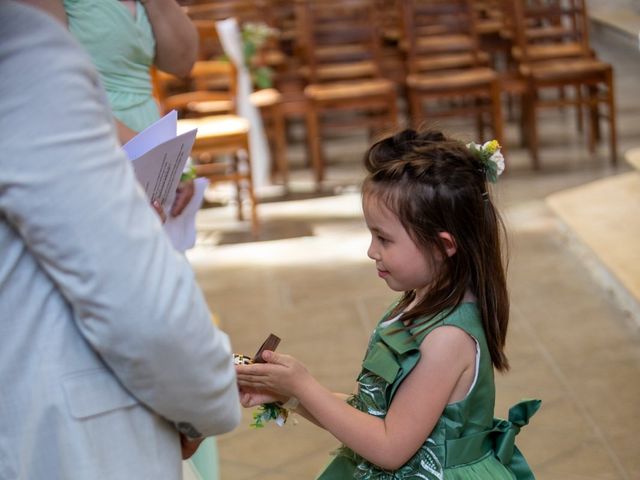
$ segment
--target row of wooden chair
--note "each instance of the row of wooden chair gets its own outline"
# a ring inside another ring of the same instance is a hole
[[[184,7],[201,31],[201,59],[193,71],[184,97],[164,95],[164,108],[178,108],[186,118],[235,113],[233,80],[227,81],[226,101],[213,97],[221,92],[212,75],[216,62],[225,63],[233,78],[232,65],[219,59],[214,21],[234,15],[241,22],[267,22],[281,33],[262,53],[260,60],[276,70],[276,90],[264,95],[262,110],[268,125],[276,169],[285,185],[287,178],[285,114],[299,114],[306,122],[308,150],[318,186],[325,178],[325,162],[321,144],[328,128],[366,127],[372,135],[399,127],[399,99],[406,98],[408,122],[415,126],[442,116],[460,116],[475,120],[478,140],[488,139],[485,126],[491,124],[491,136],[504,144],[502,99],[519,99],[522,139],[531,152],[534,168],[540,168],[537,112],[542,108],[576,106],[579,128],[585,111],[589,120],[589,146],[592,151],[601,136],[600,117],[608,118],[611,162],[617,162],[613,74],[611,66],[597,59],[589,44],[587,11],[583,0],[190,0]],[[291,78],[299,90],[290,92]],[[251,202],[255,213],[255,197]]]

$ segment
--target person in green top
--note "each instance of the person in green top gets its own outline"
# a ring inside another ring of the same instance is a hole
[[[372,238],[367,254],[374,261],[378,276],[394,291],[403,292],[399,300],[389,308],[371,336],[354,395],[335,394],[326,389],[293,357],[268,351],[261,356],[268,363],[236,366],[242,402],[245,407],[280,402],[333,434],[343,444],[318,478],[322,480],[355,478],[360,479],[496,480],[533,479],[533,474],[514,442],[515,436],[540,406],[540,400],[524,400],[510,410],[508,420],[494,418],[495,389],[494,370],[505,371],[510,367],[504,351],[509,315],[509,305],[502,248],[504,229],[488,189],[505,167],[498,142],[465,145],[436,131],[419,132],[408,129],[374,143],[365,156],[367,175],[362,188],[364,217]]]
[[[125,143],[160,118],[160,112],[153,93],[150,69],[154,66],[163,71],[182,77],[188,75],[197,57],[198,45],[197,29],[175,0],[55,0],[54,3],[63,3],[69,30],[89,54],[99,74],[113,114],[120,142]],[[193,196],[193,180],[180,183],[169,215],[178,216]],[[163,211],[153,205],[164,220]]]

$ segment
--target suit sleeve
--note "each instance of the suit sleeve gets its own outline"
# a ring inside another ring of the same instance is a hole
[[[88,59],[62,28],[39,29],[26,25],[34,33],[25,39],[14,60],[3,62],[3,77],[0,81],[0,124],[4,139],[1,155],[0,212],[17,231],[37,261],[68,302],[79,331],[126,388],[144,405],[178,425],[187,425],[206,436],[232,430],[240,421],[240,408],[228,336],[213,326],[207,306],[187,261],[172,248],[134,175],[130,164],[118,144],[104,95]]]

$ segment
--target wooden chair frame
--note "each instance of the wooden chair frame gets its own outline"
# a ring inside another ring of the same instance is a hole
[[[406,81],[412,124],[417,127],[425,121],[436,117],[471,116],[476,117],[477,141],[484,139],[484,122],[489,118],[493,128],[493,137],[504,145],[503,124],[499,79],[496,71],[487,66],[488,56],[480,50],[476,31],[475,14],[469,0],[460,0],[455,2],[402,0],[403,44],[406,49],[407,75]],[[431,24],[419,25],[415,22],[423,15],[431,17]],[[444,107],[439,110],[431,108],[436,103]]]
[[[617,163],[617,143],[615,98],[612,66],[595,58],[589,43],[587,14],[584,0],[548,0],[544,2],[536,1],[532,7],[526,0],[513,0],[512,16],[517,47],[520,53],[518,60],[519,73],[524,78],[526,86],[523,106],[528,135],[527,144],[530,150],[534,169],[540,169],[539,138],[537,123],[537,111],[543,109],[573,106],[577,109],[579,131],[582,125],[582,111],[588,112],[589,124],[588,146],[590,151],[594,153],[596,143],[601,139],[600,118],[607,118],[609,125],[609,138],[610,160],[613,166]],[[575,50],[571,55],[553,59],[540,54],[539,36],[531,35],[531,18],[540,19],[547,15],[551,15],[553,25],[564,30],[559,44],[548,37],[542,45],[546,50],[552,50],[554,45],[569,45]],[[562,92],[558,97],[550,98],[541,93],[550,90]],[[568,97],[562,93],[566,87],[574,87],[576,94]],[[605,106],[606,113],[601,112],[600,106]],[[574,32],[567,37],[568,31]]]
[[[330,128],[368,128],[371,132],[382,129],[395,129],[398,125],[398,113],[396,87],[392,81],[383,77],[380,67],[380,35],[375,5],[371,0],[298,0],[296,5],[299,24],[299,41],[306,64],[306,75],[309,82],[304,91],[307,102],[306,119],[308,148],[314,169],[316,182],[319,187],[325,176],[325,162],[321,142],[323,130]],[[333,121],[328,122],[327,113],[334,113]]]

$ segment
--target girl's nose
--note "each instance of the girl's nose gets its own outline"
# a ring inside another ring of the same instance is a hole
[[[377,253],[375,249],[374,250],[373,242],[371,242],[367,251],[367,256],[373,260],[377,260]]]

